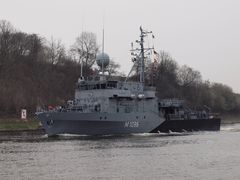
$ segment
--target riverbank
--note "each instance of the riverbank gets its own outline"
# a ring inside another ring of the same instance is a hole
[[[16,118],[3,118],[1,119],[0,120],[0,131],[21,131],[32,130],[36,130],[41,129],[41,125],[40,125],[39,121],[34,118],[29,118],[25,120],[23,120]]]
[[[240,114],[233,115],[229,114],[224,114],[220,116],[221,118],[221,124],[231,124],[240,123]]]

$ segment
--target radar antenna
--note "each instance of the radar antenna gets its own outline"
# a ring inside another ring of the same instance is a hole
[[[143,84],[144,86],[145,78],[145,53],[146,51],[150,51],[154,49],[153,47],[151,48],[145,48],[144,45],[144,39],[148,34],[152,34],[152,31],[147,31],[142,29],[142,26],[140,26],[140,40],[136,40],[136,44],[137,42],[140,46],[140,50],[139,48],[134,49],[133,47],[133,43],[131,43],[132,48],[131,52],[132,58],[132,60],[134,63],[133,67],[135,66],[137,66],[137,72],[139,71],[138,69],[140,66],[139,78],[139,82]],[[131,73],[134,68],[133,68],[132,68],[127,77],[125,80],[126,82],[129,77]]]
[[[99,73],[100,77],[104,79],[104,71],[105,73],[107,69],[106,69],[109,64],[110,60],[109,56],[104,51],[104,38],[105,40],[104,35],[104,26],[103,24],[103,29],[102,33],[103,31],[102,44],[102,53],[98,54],[96,58],[97,65],[99,66]],[[101,76],[100,74],[101,71]]]

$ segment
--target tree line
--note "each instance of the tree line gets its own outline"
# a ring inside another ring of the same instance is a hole
[[[153,63],[149,66],[147,71],[148,77],[147,79],[149,83],[155,85],[157,89],[157,94],[159,98],[175,98],[184,99],[189,106],[193,108],[200,109],[204,107],[209,108],[214,112],[227,113],[240,113],[240,95],[233,92],[233,91],[229,86],[219,83],[213,83],[202,79],[201,73],[186,65],[180,66],[178,64],[169,54],[161,50],[158,56],[158,62]]]
[[[66,99],[72,98],[75,84],[80,74],[80,61],[83,61],[83,75],[94,73],[94,69],[92,67],[98,48],[96,40],[96,36],[92,33],[84,32],[78,37],[76,39],[75,43],[71,46],[70,50],[66,50],[62,42],[53,38],[48,40],[36,34],[30,34],[19,31],[14,28],[10,22],[1,19],[0,24],[0,116],[18,115],[21,109],[26,108],[31,115],[36,111],[36,107],[38,106],[63,104]]]
[[[51,105],[62,105],[69,99],[73,99],[75,84],[80,75],[80,64],[83,63],[83,74],[85,77],[91,75],[96,74],[96,70],[94,67],[96,56],[99,50],[96,35],[90,32],[82,32],[76,39],[72,46],[67,49],[60,40],[52,38],[49,40],[36,34],[25,33],[15,29],[11,23],[5,20],[1,20],[0,23],[0,117],[6,116],[19,115],[21,108],[26,108],[30,114],[34,114],[38,106]],[[161,51],[158,56],[158,62],[149,64],[146,70],[146,82],[157,87],[157,96],[161,98],[178,98],[185,99],[188,104],[193,107],[198,107],[207,106],[218,112],[240,112],[240,95],[234,93],[231,88],[225,85],[217,83],[212,83],[202,80],[201,73],[185,65],[180,67],[177,63],[168,53]],[[113,75],[120,74],[119,69],[119,64],[111,60],[109,67],[109,74]]]

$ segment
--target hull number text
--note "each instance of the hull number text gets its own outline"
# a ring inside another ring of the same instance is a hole
[[[125,125],[124,127],[129,128],[138,128],[139,126],[139,122],[135,121],[131,122],[127,121],[126,120]]]

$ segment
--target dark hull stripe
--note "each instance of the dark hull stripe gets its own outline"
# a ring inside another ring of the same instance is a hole
[[[166,133],[171,131],[174,132],[193,131],[219,131],[220,129],[221,119],[219,118],[214,118],[212,119],[205,119],[187,120],[171,120],[165,121],[159,126],[152,131],[150,132],[153,133],[162,132],[166,132]]]

